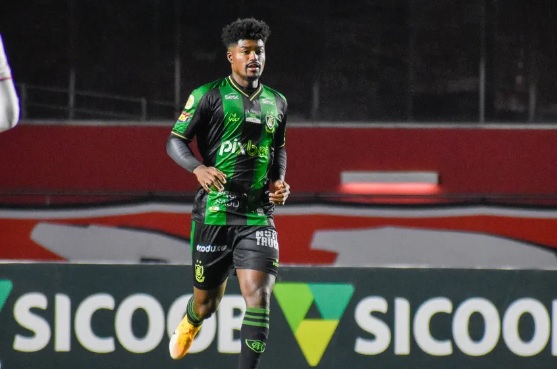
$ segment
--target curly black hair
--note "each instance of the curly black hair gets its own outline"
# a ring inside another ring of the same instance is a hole
[[[261,40],[265,43],[270,33],[270,27],[263,21],[257,20],[253,18],[247,18],[243,19],[239,19],[225,26],[222,31],[222,41],[227,48],[231,45],[238,43],[239,40],[247,39],[252,40]]]

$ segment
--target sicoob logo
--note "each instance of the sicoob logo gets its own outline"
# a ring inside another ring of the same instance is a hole
[[[296,283],[279,283],[274,288],[274,294],[299,345],[305,358],[310,366],[314,367],[318,365],[337,327],[354,292],[354,287],[350,284],[344,284]],[[323,319],[305,319],[310,307],[314,304]]]

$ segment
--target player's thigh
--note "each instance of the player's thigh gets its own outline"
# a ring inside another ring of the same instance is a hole
[[[223,226],[206,225],[194,222],[192,225],[192,237],[190,241],[192,252],[193,278],[193,283],[196,288],[202,290],[211,290],[218,289],[227,279],[232,267],[232,248],[227,241],[227,227]]]
[[[234,251],[233,260],[235,269],[251,269],[261,271],[275,276],[278,274],[279,252],[279,244],[276,229],[272,226],[237,226],[234,238]]]
[[[237,274],[241,292],[247,307],[254,307],[269,308],[271,293],[276,280],[276,276],[265,271],[250,269],[237,269]]]
[[[226,287],[227,281],[225,281],[217,287],[210,289],[199,289],[194,286],[193,290],[194,306],[194,311],[198,318],[205,319],[209,317],[217,310],[224,295]]]

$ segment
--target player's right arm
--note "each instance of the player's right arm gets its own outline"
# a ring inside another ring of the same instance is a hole
[[[198,130],[199,125],[203,122],[207,122],[209,118],[206,115],[212,110],[206,106],[207,100],[204,96],[206,91],[202,89],[197,89],[190,95],[184,108],[173,128],[166,145],[168,155],[179,165],[195,175],[198,182],[207,192],[211,192],[211,188],[222,191],[226,182],[226,175],[216,168],[206,166],[197,159],[191,149],[190,145]]]
[[[219,191],[224,190],[224,185],[226,182],[226,175],[216,168],[214,167],[208,167],[199,162],[193,153],[189,145],[189,142],[177,136],[171,134],[167,141],[167,154],[179,165],[195,175],[199,183],[207,192],[211,192],[212,187]]]

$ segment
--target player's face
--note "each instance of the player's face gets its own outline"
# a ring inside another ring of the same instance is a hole
[[[239,40],[238,43],[228,48],[227,57],[231,65],[233,76],[238,83],[242,84],[243,87],[255,86],[264,69],[265,61],[265,57],[264,42],[261,40]]]

